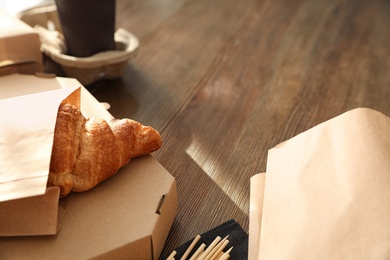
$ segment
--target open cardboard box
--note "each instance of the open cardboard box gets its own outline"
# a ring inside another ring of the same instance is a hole
[[[69,194],[66,198],[59,199],[58,188],[48,188],[45,195],[23,199],[0,202],[0,259],[29,259],[33,258],[50,259],[158,259],[176,214],[177,206],[176,188],[175,179],[150,155],[132,159],[127,166],[120,169],[118,173],[87,192]],[[80,86],[77,80],[69,78],[41,78],[31,75],[12,74],[0,77],[0,99],[70,87]],[[86,117],[111,117],[108,111],[81,85],[81,110]],[[38,214],[34,218],[33,210]]]

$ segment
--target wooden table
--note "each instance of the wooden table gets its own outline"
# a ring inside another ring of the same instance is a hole
[[[111,104],[110,112],[117,118],[129,117],[152,126],[160,131],[164,141],[163,147],[153,155],[176,179],[179,203],[177,216],[167,240],[163,255],[190,239],[232,218],[248,232],[249,194],[250,177],[266,170],[267,155],[268,149],[318,124],[356,107],[369,107],[390,116],[390,2],[385,0],[358,0],[354,1],[332,0],[258,0],[163,0],[143,0],[135,1],[117,0],[117,27],[122,27],[135,34],[141,40],[138,56],[130,61],[122,78],[110,81],[101,81],[87,87],[97,99]]]

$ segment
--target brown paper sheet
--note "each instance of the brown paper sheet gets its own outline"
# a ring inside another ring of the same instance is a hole
[[[371,109],[359,108],[348,112],[315,127],[269,150],[261,224],[259,247],[257,247],[259,259],[390,259],[390,119],[384,115]]]
[[[248,260],[254,260],[258,259],[258,250],[260,243],[261,226],[264,196],[264,189],[266,176],[265,172],[260,174],[257,174],[251,178],[250,183],[250,208],[249,219],[250,217],[249,227],[250,233],[249,231],[248,252]]]
[[[55,124],[59,105],[66,97],[68,102],[80,107],[80,87],[76,88],[67,88],[28,95],[4,99],[0,100],[0,202],[10,200],[45,194],[49,169]]]

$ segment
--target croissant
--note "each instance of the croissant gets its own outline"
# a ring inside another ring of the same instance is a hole
[[[162,144],[161,136],[156,130],[149,126],[145,126],[133,120],[128,119],[114,120],[107,121],[99,118],[85,118],[79,109],[71,104],[66,103],[60,105],[58,112],[54,135],[48,182],[48,186],[56,186],[60,187],[60,196],[64,197],[72,191],[77,192],[81,192],[91,189],[104,180],[112,176],[132,158],[150,153],[160,148]]]

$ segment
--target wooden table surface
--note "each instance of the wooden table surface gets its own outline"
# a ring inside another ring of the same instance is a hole
[[[133,33],[140,39],[139,55],[129,61],[122,79],[97,82],[88,87],[98,100],[112,104],[110,111],[116,118],[129,117],[156,128],[162,135],[164,142],[163,147],[152,155],[176,178],[178,195],[178,212],[165,246],[164,255],[188,240],[232,218],[248,231],[249,215],[250,177],[257,173],[266,171],[267,153],[270,148],[318,124],[357,107],[369,107],[390,116],[390,2],[386,0],[296,0],[292,1],[272,0],[141,0],[137,1],[117,0],[116,26],[124,28]]]

